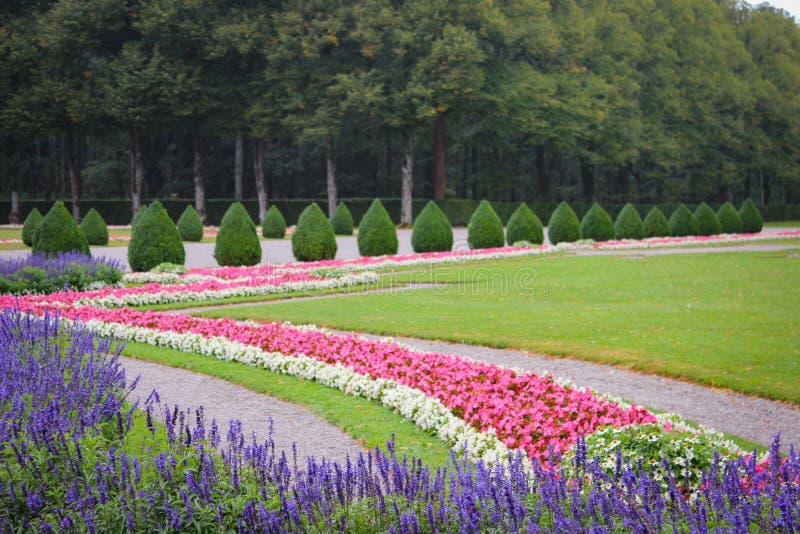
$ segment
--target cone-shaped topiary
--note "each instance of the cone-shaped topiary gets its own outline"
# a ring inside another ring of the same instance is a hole
[[[698,235],[699,230],[697,220],[695,216],[685,204],[680,204],[670,217],[669,222],[670,235],[677,237]]]
[[[132,233],[135,226],[136,226],[141,218],[146,212],[147,208],[148,210],[148,205],[143,204],[134,216],[131,222],[131,231]]]
[[[398,250],[398,240],[395,226],[380,200],[375,199],[361,220],[357,237],[359,252],[362,256],[379,256],[396,254]]]
[[[760,233],[763,227],[763,220],[761,215],[755,204],[748,198],[743,204],[739,212],[742,225],[742,232],[747,233]]]
[[[490,203],[483,199],[470,218],[468,225],[468,243],[471,249],[477,249],[501,247],[505,244],[505,239],[502,222]]]
[[[576,214],[567,203],[562,201],[551,216],[548,225],[548,236],[551,244],[555,245],[561,242],[573,242],[580,239],[580,222]]]
[[[107,226],[100,214],[94,208],[90,209],[80,226],[80,230],[84,235],[90,245],[104,246],[108,244],[109,236]]]
[[[653,207],[648,213],[644,220],[644,231],[645,237],[666,237],[671,235],[668,221],[661,210],[657,207]]]
[[[742,222],[740,217],[734,206],[729,202],[727,202],[721,206],[717,212],[717,215],[719,219],[722,233],[729,234],[733,234],[742,233]]]
[[[347,207],[343,202],[340,202],[337,207],[331,219],[332,226],[333,226],[335,235],[352,235],[354,228],[354,221],[351,213]]]
[[[543,224],[536,214],[523,202],[513,213],[508,221],[506,231],[506,241],[509,246],[519,242],[527,242],[533,244],[542,244],[544,239],[543,230]]]
[[[644,238],[645,234],[644,224],[638,212],[631,203],[627,203],[620,212],[614,225],[615,235],[615,239],[628,239],[639,240]]]
[[[267,238],[284,239],[286,232],[286,222],[282,214],[276,206],[272,205],[266,212],[262,225],[262,233],[263,237]]]
[[[48,255],[54,255],[60,252],[68,252],[74,250],[86,255],[90,255],[89,244],[72,216],[61,201],[56,201],[37,227],[34,232],[32,242],[32,251],[44,253]]]
[[[185,260],[185,250],[176,226],[160,202],[156,201],[146,208],[143,207],[136,223],[132,230],[131,240],[128,249],[128,263],[133,271],[147,271],[163,263],[170,263],[183,265]]]
[[[180,236],[183,241],[197,242],[202,241],[203,237],[204,229],[202,221],[192,205],[187,205],[186,209],[182,213],[177,222],[177,228]]]
[[[696,209],[695,214],[698,224],[698,235],[706,236],[713,235],[717,235],[721,233],[721,224],[715,212],[704,202]]]
[[[34,231],[43,218],[41,214],[37,208],[33,208],[26,218],[23,225],[21,239],[26,246],[32,246]]]
[[[411,239],[412,247],[415,253],[432,252],[440,252],[452,250],[453,244],[453,234],[451,224],[445,215],[434,201],[429,201],[414,221]]]
[[[317,261],[325,259],[334,259],[337,251],[337,244],[331,223],[316,203],[312,203],[304,209],[299,218],[296,229],[292,237],[292,249],[295,259],[299,261]]]
[[[258,264],[261,260],[262,252],[255,225],[243,205],[239,202],[234,202],[228,208],[220,224],[215,242],[214,257],[220,266],[249,266]]]
[[[613,239],[615,231],[614,227],[614,223],[608,212],[597,203],[594,203],[590,209],[584,216],[582,220],[580,230],[582,239],[590,239],[598,242]]]

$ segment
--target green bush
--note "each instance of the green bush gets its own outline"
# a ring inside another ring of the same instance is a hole
[[[267,238],[284,239],[286,232],[286,222],[280,210],[273,204],[266,212],[262,225],[262,233],[263,237]]]
[[[79,227],[90,245],[104,246],[108,244],[109,236],[107,226],[100,214],[93,207],[87,214]]]
[[[646,238],[655,237],[666,237],[671,235],[668,221],[661,210],[657,207],[653,207],[648,213],[644,220],[644,234]]]
[[[719,218],[722,233],[729,234],[735,234],[742,233],[742,222],[740,217],[734,206],[729,202],[727,202],[721,206],[717,212],[718,220]]]
[[[523,202],[513,213],[508,220],[506,231],[506,241],[508,245],[513,245],[516,243],[524,242],[532,244],[542,244],[544,239],[543,230],[543,224],[537,215]]]
[[[133,230],[138,223],[146,212],[148,208],[148,205],[142,205],[133,218],[130,224],[131,226],[131,233]]]
[[[217,233],[214,252],[214,257],[220,266],[249,266],[258,264],[261,260],[262,252],[255,225],[243,205],[239,202],[234,202],[230,206],[223,217]]]
[[[141,215],[137,213],[138,219],[132,229],[131,239],[128,249],[128,261],[132,271],[148,271],[160,264],[167,262],[182,265],[185,261],[185,250],[176,226],[160,202],[155,201],[149,207],[140,209]]]
[[[694,214],[698,224],[698,235],[706,236],[713,235],[717,235],[721,233],[721,224],[715,212],[704,202],[699,205]]]
[[[468,224],[468,243],[471,249],[478,249],[502,247],[505,243],[505,239],[502,221],[488,201],[482,200],[478,207],[472,215]]]
[[[177,221],[177,228],[180,236],[183,241],[198,242],[203,240],[204,229],[202,221],[192,205],[187,205],[187,206]]]
[[[379,200],[375,199],[359,223],[357,240],[359,252],[362,256],[379,256],[396,254],[398,250],[398,241],[396,229],[387,212]]]
[[[453,244],[453,234],[451,225],[442,211],[434,201],[429,201],[414,221],[411,239],[412,247],[415,253],[432,252],[440,252],[452,250]]]
[[[587,212],[584,216],[580,226],[581,236],[582,239],[590,239],[599,242],[613,239],[615,234],[614,222],[608,212],[596,202]]]
[[[76,222],[61,201],[56,201],[48,213],[34,231],[32,242],[32,251],[44,253],[48,255],[54,255],[60,252],[68,252],[74,250],[86,255],[91,255],[89,245],[87,241]]]
[[[750,199],[747,199],[743,204],[739,212],[742,226],[742,232],[747,233],[760,233],[763,227],[763,219],[758,209]]]
[[[295,259],[299,261],[314,261],[334,259],[337,251],[337,245],[332,225],[325,215],[316,203],[312,203],[301,213],[294,233],[292,237],[292,249]]]
[[[351,213],[347,207],[343,202],[340,202],[335,211],[331,220],[335,235],[352,235],[354,230],[354,221]]]
[[[37,208],[34,208],[28,215],[23,224],[21,237],[23,242],[27,246],[32,246],[34,231],[43,218],[41,214]]]
[[[699,229],[697,220],[695,216],[685,204],[680,204],[670,217],[669,222],[670,235],[677,237],[698,235]]]
[[[643,222],[638,212],[631,203],[627,203],[620,212],[614,225],[615,239],[626,239],[639,240],[644,238],[645,234],[645,230]]]
[[[551,244],[555,245],[561,242],[574,242],[580,239],[580,230],[581,224],[577,216],[570,206],[565,202],[561,202],[551,215],[548,225],[548,236]]]

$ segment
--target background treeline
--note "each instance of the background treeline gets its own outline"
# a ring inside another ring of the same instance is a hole
[[[323,0],[276,2],[260,0],[7,0],[0,7],[0,193],[11,200],[10,219],[24,215],[20,198],[69,198],[74,215],[82,216],[81,199],[128,198],[126,220],[145,198],[193,198],[201,217],[206,213],[206,198],[255,198],[260,219],[271,199],[324,198],[332,208],[340,197],[397,197],[400,222],[411,223],[412,197],[474,199],[550,204],[556,201],[657,204],[739,201],[749,196],[763,205],[800,203],[800,27],[782,11],[725,0],[520,0],[512,3],[480,0]]]

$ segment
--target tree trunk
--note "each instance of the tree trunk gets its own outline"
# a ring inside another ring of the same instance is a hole
[[[74,134],[72,125],[69,125],[66,132],[64,149],[70,182],[72,209],[72,215],[76,220],[80,218],[81,175],[81,170],[76,160],[76,155],[74,149]]]
[[[549,202],[551,197],[551,185],[550,174],[546,171],[545,160],[546,156],[544,146],[540,145],[535,145],[535,166],[537,190],[537,197],[540,202]]]
[[[326,137],[325,151],[326,157],[326,178],[327,190],[328,210],[329,218],[332,218],[337,205],[337,197],[336,174],[334,146],[332,137],[330,135]]]
[[[11,212],[9,218],[9,224],[20,224],[22,221],[20,206],[20,202],[19,191],[16,189],[11,192]]]
[[[437,113],[436,118],[434,137],[435,166],[434,169],[434,200],[442,200],[445,196],[447,183],[446,168],[446,128],[445,117],[443,113]]]
[[[582,180],[582,185],[583,199],[586,204],[592,204],[594,197],[594,167],[588,162],[581,160],[580,165],[580,169]]]
[[[235,148],[235,163],[234,186],[234,198],[237,200],[243,200],[243,165],[244,161],[243,140],[241,136],[236,139]]]
[[[260,138],[252,140],[251,157],[253,166],[256,189],[259,207],[259,223],[263,223],[264,218],[267,210],[267,204],[268,196],[265,188],[264,169],[264,163],[265,141]]]
[[[199,128],[196,124],[192,130],[193,164],[195,208],[201,220],[205,222],[206,217],[205,202],[205,191],[204,178],[202,172],[202,140]]]
[[[413,182],[413,153],[414,149],[413,138],[410,133],[405,133],[403,141],[403,156],[401,166],[401,217],[400,224],[406,226],[411,226],[413,222],[412,204]]]
[[[141,142],[139,129],[135,126],[130,128],[129,135],[130,139],[131,161],[131,182],[130,186],[132,203],[132,218],[141,209],[142,201],[142,190],[144,179]]]

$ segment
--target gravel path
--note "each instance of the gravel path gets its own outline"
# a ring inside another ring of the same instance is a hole
[[[215,418],[223,437],[232,419],[240,420],[248,436],[254,431],[260,442],[267,438],[270,418],[274,421],[273,436],[277,454],[284,450],[291,461],[292,455],[292,444],[296,443],[299,462],[305,463],[305,457],[312,456],[318,459],[344,460],[346,456],[354,457],[363,450],[351,437],[330,423],[306,409],[291,403],[258,393],[241,386],[216,378],[186,370],[125,357],[120,359],[129,381],[140,375],[139,382],[130,399],[132,403],[138,399],[142,404],[153,389],[157,391],[163,404],[178,405],[183,409],[203,406],[207,422]]]

